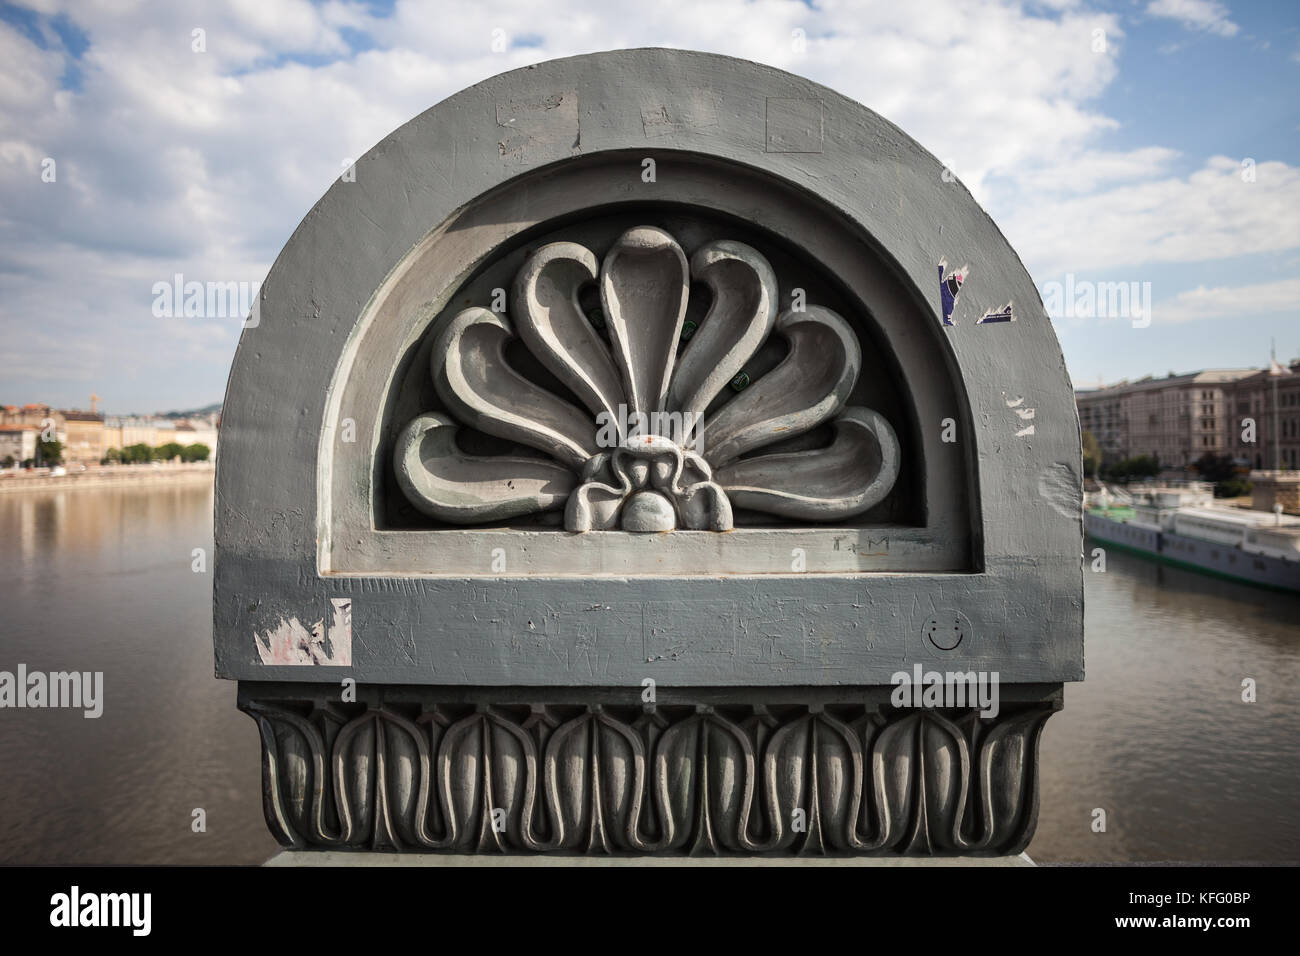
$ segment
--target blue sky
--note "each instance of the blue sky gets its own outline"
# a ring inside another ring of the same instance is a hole
[[[180,273],[188,280],[257,284],[298,222],[351,159],[428,106],[478,80],[531,62],[624,46],[685,46],[753,59],[811,77],[886,115],[947,163],[999,223],[1039,283],[1150,283],[1151,324],[1124,317],[1061,316],[1055,322],[1076,386],[1198,368],[1261,365],[1274,338],[1280,358],[1300,356],[1300,17],[1300,3],[1217,0],[919,0],[914,3],[776,0],[711,0],[383,3],[234,0],[222,3],[42,0],[0,6],[0,400],[84,407],[93,390],[114,413],[192,407],[220,400],[239,331],[237,319],[155,316],[153,286]],[[53,159],[54,182],[41,178]]]

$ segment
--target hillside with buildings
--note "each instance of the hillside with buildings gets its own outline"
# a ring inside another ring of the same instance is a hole
[[[70,466],[96,466],[105,461],[123,458],[122,451],[133,447],[146,446],[154,457],[160,457],[156,451],[174,445],[184,449],[204,445],[209,459],[215,455],[220,417],[219,405],[187,415],[107,416],[95,410],[96,398],[92,395],[91,410],[59,409],[40,403],[0,406],[0,464],[10,467],[37,460],[41,442],[59,442],[62,464]]]

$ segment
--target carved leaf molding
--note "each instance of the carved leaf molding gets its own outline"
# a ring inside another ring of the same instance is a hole
[[[273,834],[284,846],[473,853],[954,855],[1020,852],[1028,843],[1036,823],[1037,742],[1053,705],[1031,705],[985,721],[972,712],[896,711],[860,706],[767,709],[763,706],[622,709],[597,706],[425,706],[415,713],[385,706],[344,717],[332,705],[301,707],[285,703],[245,702],[240,706],[257,721],[262,735],[264,809]]]
[[[475,306],[456,314],[441,331],[432,349],[431,375],[448,412],[420,414],[403,429],[394,448],[394,473],[404,494],[421,513],[455,524],[478,524],[563,508],[567,531],[731,530],[734,505],[795,520],[828,521],[863,513],[889,495],[900,469],[900,450],[894,430],[879,412],[847,404],[862,367],[860,344],[847,322],[830,309],[814,305],[778,312],[778,280],[760,252],[740,242],[717,239],[699,248],[688,262],[682,247],[663,229],[642,225],[624,232],[599,263],[592,252],[576,242],[553,242],[531,253],[512,282],[508,316]],[[706,412],[772,335],[785,340],[786,358],[708,416]],[[528,380],[506,362],[506,349],[515,338],[583,404],[581,408]],[[455,437],[463,425],[542,453],[543,457],[470,455],[461,450]],[[800,436],[829,421],[835,436],[826,448],[763,455],[762,448]],[[692,279],[711,291],[709,311],[679,353]],[[582,308],[580,293],[597,282],[608,344]]]

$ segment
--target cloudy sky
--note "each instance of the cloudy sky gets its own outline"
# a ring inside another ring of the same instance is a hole
[[[561,56],[631,46],[687,47],[753,59],[808,76],[856,99],[898,124],[949,166],[1000,224],[1042,290],[1089,283],[1150,283],[1151,321],[1063,314],[1055,320],[1076,386],[1198,368],[1261,365],[1274,337],[1280,359],[1300,356],[1300,7],[1289,0],[1022,0],[817,0],[445,0],[388,3],[233,0],[223,3],[37,0],[0,6],[0,401],[85,407],[93,390],[111,413],[195,407],[221,400],[240,325],[233,319],[154,317],[154,284],[181,272],[187,280],[258,283],[299,221],[352,159],[417,113],[469,84],[511,68]]]

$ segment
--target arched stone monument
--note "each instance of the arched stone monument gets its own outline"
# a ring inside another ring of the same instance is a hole
[[[225,403],[217,475],[215,645],[217,676],[239,681],[239,703],[261,728],[266,820],[286,847],[462,852],[1008,854],[1026,847],[1036,820],[1037,743],[1045,721],[1083,670],[1079,425],[1060,349],[1031,279],[992,221],[931,155],[880,116],[812,82],[744,60],[649,48],[576,57],[512,71],[460,92],[377,144],[308,214],[273,266],[236,356]]]

